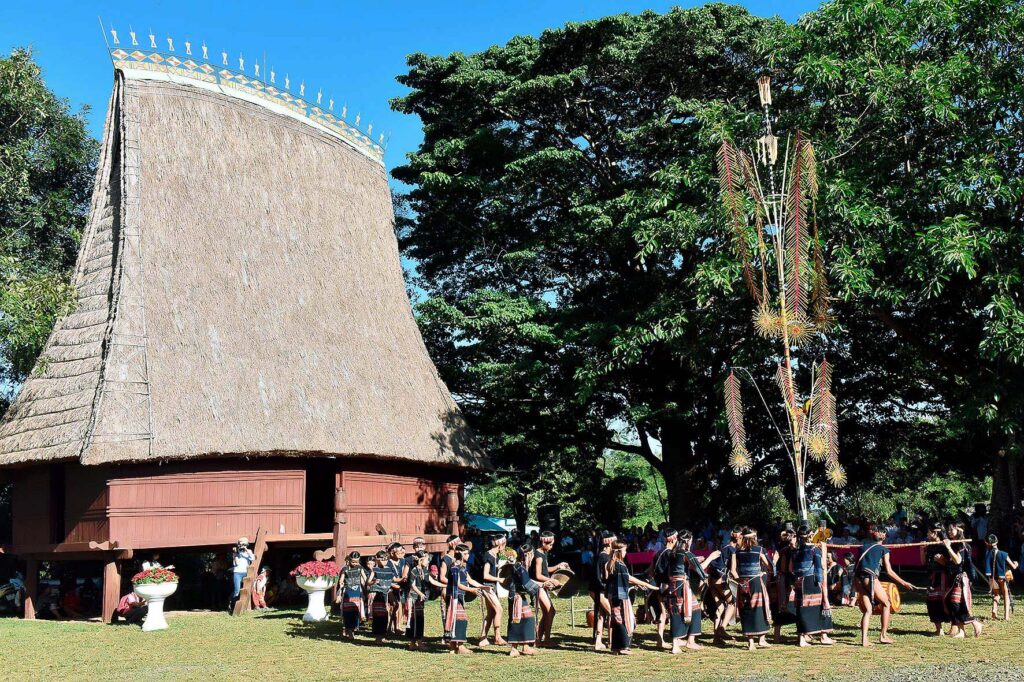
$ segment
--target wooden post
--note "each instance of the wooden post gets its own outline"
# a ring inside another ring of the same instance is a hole
[[[451,535],[459,534],[458,520],[459,502],[459,494],[455,491],[448,491],[447,496],[446,503],[448,515],[447,523],[448,527],[448,534]]]
[[[334,560],[339,569],[343,568],[346,562],[347,546],[347,501],[344,488],[339,485],[336,490],[334,501],[334,525],[333,530]],[[333,605],[337,595],[338,584],[332,587],[330,592],[331,604]]]
[[[120,568],[119,563],[115,556],[111,556],[104,566],[103,579],[102,612],[101,610],[102,622],[109,624],[114,622],[116,608],[120,599],[121,579]]]
[[[34,620],[36,616],[35,604],[39,586],[38,582],[39,574],[39,561],[36,559],[26,559],[26,566],[25,587],[26,593],[24,601],[24,620]]]
[[[266,537],[269,531],[264,528],[258,528],[253,546],[254,561],[250,564],[246,575],[242,583],[239,594],[232,611],[232,615],[238,616],[250,610],[253,585],[258,573],[262,560],[263,555],[267,548]]]

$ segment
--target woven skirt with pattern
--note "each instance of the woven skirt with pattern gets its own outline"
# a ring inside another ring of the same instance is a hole
[[[612,609],[611,620],[612,640],[612,649],[616,651],[631,648],[632,636],[635,625],[635,617],[630,599],[611,599]]]
[[[536,639],[536,620],[534,611],[528,600],[521,595],[514,595],[509,601],[506,641],[510,644],[525,644],[532,645]]]
[[[344,629],[351,631],[358,629],[363,616],[363,601],[361,595],[352,595],[346,594],[343,598],[341,611]]]
[[[382,593],[372,593],[371,600],[370,610],[372,621],[372,632],[375,637],[381,637],[386,636],[389,619],[387,600],[387,595]]]
[[[424,634],[424,603],[418,599],[412,598],[405,601],[404,606],[407,623],[405,634],[410,640],[415,641],[423,638]]]
[[[973,623],[975,619],[972,614],[972,594],[970,581],[966,573],[962,573],[953,579],[952,587],[947,592],[945,599],[945,604],[949,614],[950,622],[954,625],[964,625]]]
[[[946,610],[944,602],[945,595],[948,590],[948,579],[945,571],[934,571],[930,574],[929,585],[926,595],[926,604],[929,620],[934,624],[938,624],[945,623],[950,621],[950,617]]]
[[[743,634],[749,637],[754,637],[767,634],[771,627],[769,616],[769,597],[766,584],[762,576],[739,579],[737,587],[737,608],[739,612]]]
[[[468,621],[463,597],[449,599],[446,606],[445,613],[445,638],[448,642],[455,643],[464,643],[467,639]]]
[[[688,580],[684,577],[672,577],[666,597],[670,619],[671,638],[676,639],[701,634],[701,607],[691,589]]]
[[[797,633],[805,635],[827,633],[833,630],[832,612],[817,577],[812,575],[794,579],[795,600]]]

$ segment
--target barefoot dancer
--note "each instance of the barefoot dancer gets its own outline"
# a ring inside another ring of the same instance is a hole
[[[420,550],[407,556],[404,561],[403,604],[406,626],[405,633],[409,641],[409,650],[415,650],[419,648],[424,635],[424,607],[429,580],[428,566],[430,557],[425,551]]]
[[[436,583],[442,592],[442,598],[439,599],[440,605],[442,627],[447,621],[447,607],[448,601],[447,594],[447,590],[451,568],[455,561],[454,556],[455,552],[455,548],[461,544],[461,540],[458,534],[448,536],[446,543],[446,553],[440,557],[437,580],[431,583]],[[442,638],[447,643],[447,630],[445,627]]]
[[[811,636],[820,635],[821,644],[831,645],[835,643],[829,636],[833,629],[831,609],[828,598],[824,567],[825,543],[822,542],[820,547],[811,543],[812,530],[809,524],[802,522],[797,532],[797,543],[790,558],[790,569],[794,587],[798,638],[800,647],[809,646]]]
[[[792,523],[787,522],[779,536],[775,558],[774,576],[775,580],[773,593],[775,597],[773,614],[774,634],[773,639],[774,643],[781,643],[781,626],[796,623],[796,607],[794,585],[790,568],[792,554],[796,545],[796,533]]]
[[[452,652],[458,654],[465,654],[472,653],[465,645],[467,639],[468,621],[465,608],[465,593],[479,593],[478,584],[469,577],[466,567],[466,561],[469,550],[468,545],[460,544],[456,546],[452,556],[453,560],[448,571],[448,578],[445,594],[446,603],[444,629],[446,639]]]
[[[1007,579],[1007,565],[1012,569],[1018,569],[1018,564],[1009,558],[1008,554],[998,548],[998,537],[991,533],[986,539],[987,547],[984,564],[984,571],[990,585],[993,599],[991,616],[993,620],[997,619],[997,612],[1000,599],[1003,599],[1003,619],[1009,621],[1011,614],[1011,596]]]
[[[510,656],[533,655],[537,652],[533,645],[536,639],[536,620],[531,602],[536,599],[541,590],[540,584],[530,578],[528,568],[532,564],[534,551],[532,545],[525,543],[519,547],[519,560],[514,564],[511,584],[509,588],[507,632]]]
[[[655,557],[646,575],[651,582],[659,586],[659,590],[650,593],[647,598],[648,606],[652,616],[656,618],[657,645],[660,650],[665,644],[665,633],[666,625],[671,619],[670,612],[678,601],[673,596],[672,571],[679,538],[678,533],[675,529],[667,528],[663,532],[665,539],[665,546]],[[673,641],[672,646],[674,651],[675,645]]]
[[[972,594],[970,576],[973,569],[970,550],[964,540],[964,530],[958,523],[950,523],[947,528],[947,538],[942,542],[947,554],[946,565],[951,587],[947,592],[944,601],[951,620],[950,636],[963,639],[966,625],[971,625],[975,636],[981,636],[982,624],[976,620],[972,613]]]
[[[595,651],[605,650],[607,648],[603,642],[604,627],[609,621],[611,610],[611,606],[607,596],[606,582],[604,576],[605,567],[611,557],[612,545],[617,539],[615,535],[609,531],[605,530],[601,532],[601,547],[595,559],[590,591],[593,602],[594,625],[593,630]]]
[[[747,637],[749,650],[771,647],[765,638],[771,627],[769,597],[766,576],[772,569],[772,565],[757,542],[756,530],[744,527],[741,532],[740,545],[731,558],[730,573],[737,584],[737,608],[739,612],[743,634]]]
[[[635,585],[652,590],[657,590],[656,586],[645,582],[631,575],[625,563],[627,544],[621,541],[617,541],[613,544],[611,557],[604,567],[604,573],[611,610],[612,650],[614,654],[625,655],[631,654],[632,633],[635,627],[635,618],[629,594],[629,585]]]
[[[685,637],[685,647],[692,650],[703,648],[696,643],[696,638],[701,632],[702,616],[702,607],[691,584],[691,577],[699,585],[707,582],[706,567],[721,554],[717,550],[711,553],[703,562],[690,552],[693,536],[691,532],[683,530],[679,535],[679,539],[672,552],[669,565],[670,581],[666,610],[670,613],[672,645],[671,653],[676,654],[681,652],[681,646]]]
[[[730,541],[721,551],[721,555],[709,565],[710,588],[708,592],[710,597],[709,602],[715,607],[711,614],[715,615],[713,644],[717,646],[726,646],[726,629],[736,616],[736,602],[737,586],[730,573],[732,558],[738,548],[742,530],[739,526],[735,526],[732,531]]]
[[[372,620],[372,630],[376,643],[381,643],[388,632],[390,617],[388,599],[392,591],[392,584],[395,577],[393,568],[389,565],[387,553],[382,549],[376,553],[368,584],[370,597],[369,607]]]
[[[360,555],[359,551],[352,551],[347,557],[347,564],[342,572],[342,587],[337,590],[336,601],[341,603],[343,626],[343,637],[354,638],[354,633],[358,628],[365,615],[364,606],[364,596],[367,578],[364,570],[360,564]]]
[[[531,571],[531,578],[543,586],[538,596],[538,602],[541,614],[538,630],[537,644],[541,647],[552,647],[551,632],[556,612],[554,604],[547,590],[555,586],[550,579],[550,571],[568,568],[568,564],[564,562],[549,567],[549,554],[554,544],[554,534],[548,530],[540,535],[540,548],[535,550]]]
[[[394,542],[387,547],[388,554],[387,565],[393,574],[391,589],[388,594],[389,631],[397,635],[404,633],[404,609],[402,603],[403,575],[405,549],[400,543]]]
[[[494,635],[494,643],[502,647],[508,643],[501,637],[501,622],[503,613],[500,599],[493,589],[499,583],[498,572],[499,555],[506,545],[506,539],[504,533],[496,533],[489,538],[489,547],[484,556],[482,583],[487,589],[481,592],[486,609],[486,613],[482,626],[481,639],[478,646],[485,647],[489,645],[488,634],[493,627]]]
[[[858,603],[863,613],[861,621],[861,646],[869,646],[869,627],[875,602],[881,603],[881,632],[879,642],[883,644],[890,644],[894,641],[887,635],[891,614],[889,598],[879,583],[880,572],[883,568],[892,581],[909,590],[917,590],[915,586],[905,581],[894,572],[890,563],[890,550],[882,544],[885,537],[885,529],[883,524],[875,524],[869,532],[874,541],[865,544],[857,561],[855,572],[855,579]]]
[[[936,523],[929,529],[927,538],[930,544],[922,547],[929,580],[926,596],[926,603],[928,616],[935,629],[931,636],[944,636],[943,624],[950,622],[950,617],[945,608],[945,596],[948,589],[948,573],[945,567],[947,554],[943,544],[947,536],[944,528],[941,523]]]

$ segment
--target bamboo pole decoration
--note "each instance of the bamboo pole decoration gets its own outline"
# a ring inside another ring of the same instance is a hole
[[[779,140],[773,129],[771,78],[765,74],[757,82],[759,100],[763,111],[762,129],[752,152],[745,152],[725,137],[717,155],[720,195],[726,215],[730,239],[755,306],[752,323],[757,334],[780,342],[780,359],[774,376],[786,410],[786,432],[779,431],[793,470],[799,518],[807,520],[806,468],[808,460],[822,463],[832,486],[843,487],[847,476],[838,458],[838,430],[831,364],[824,358],[810,364],[812,379],[808,393],[802,394],[798,384],[796,351],[816,335],[825,332],[829,323],[825,259],[817,224],[816,202],[819,189],[814,145],[800,130],[787,138],[783,153],[779,155]],[[740,379],[731,371],[723,387],[732,447],[730,465],[738,474],[749,470],[753,459],[746,446]]]

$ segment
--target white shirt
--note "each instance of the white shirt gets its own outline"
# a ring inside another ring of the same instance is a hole
[[[247,573],[249,566],[255,559],[253,554],[250,550],[246,549],[233,554],[233,573]]]

